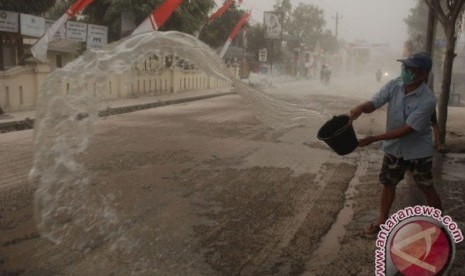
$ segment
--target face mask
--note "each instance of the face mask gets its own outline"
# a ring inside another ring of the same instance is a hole
[[[401,80],[402,80],[404,84],[408,85],[413,83],[414,81],[415,75],[409,70],[404,67],[402,67],[401,72]]]

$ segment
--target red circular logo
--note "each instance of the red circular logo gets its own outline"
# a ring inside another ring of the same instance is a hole
[[[410,276],[426,276],[435,275],[441,271],[448,262],[451,253],[451,245],[447,233],[442,229],[433,223],[427,221],[419,220],[405,224],[394,233],[390,246],[390,252],[392,261],[394,265],[403,275]]]

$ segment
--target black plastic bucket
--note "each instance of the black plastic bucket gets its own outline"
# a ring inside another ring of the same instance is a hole
[[[341,155],[345,155],[350,153],[355,150],[358,146],[358,140],[356,136],[355,132],[350,122],[350,117],[347,115],[342,115],[338,116],[335,116],[330,120],[323,125],[318,132],[318,139],[323,141],[331,147],[337,154]]]

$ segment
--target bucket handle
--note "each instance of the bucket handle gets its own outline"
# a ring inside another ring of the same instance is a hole
[[[333,137],[337,136],[346,131],[348,127],[350,127],[351,123],[350,125],[350,120],[349,118],[349,123],[347,124],[343,127],[334,132],[332,136]],[[337,116],[333,116],[333,119],[337,117],[345,116],[349,116],[346,114],[341,114]]]

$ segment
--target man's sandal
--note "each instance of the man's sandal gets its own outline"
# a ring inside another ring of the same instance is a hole
[[[370,227],[368,227],[364,230],[364,234],[370,235],[374,235],[378,233],[381,229],[379,224],[378,224],[373,223],[368,226]]]

